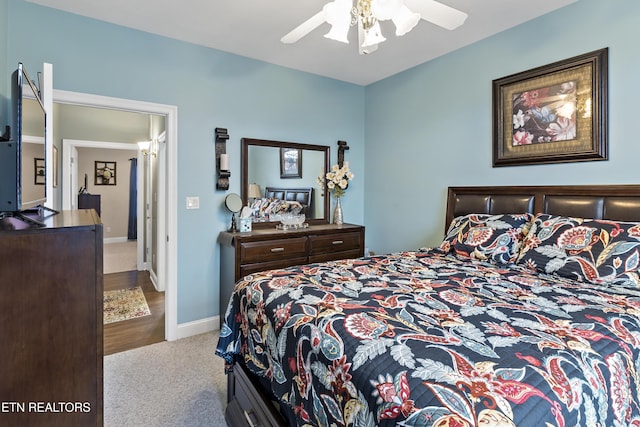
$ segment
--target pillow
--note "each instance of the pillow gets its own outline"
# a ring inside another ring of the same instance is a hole
[[[533,218],[532,214],[525,213],[521,214],[471,214],[455,218],[452,222],[445,238],[439,248],[447,252],[454,252],[459,255],[471,258],[486,260],[500,264],[505,264],[514,262],[519,253],[522,241]]]
[[[255,198],[251,206],[255,223],[256,222],[263,222],[270,221],[272,216],[276,217],[285,213],[299,214],[302,211],[303,207],[298,201],[286,201],[275,198]]]
[[[529,269],[547,273],[553,273],[566,278],[598,284],[631,281],[640,286],[638,276],[640,265],[640,223],[574,218],[544,214],[537,214],[525,239],[517,263],[523,265]]]
[[[263,222],[268,221],[268,214],[267,210],[269,203],[269,198],[255,198],[251,205],[253,220],[255,222]]]

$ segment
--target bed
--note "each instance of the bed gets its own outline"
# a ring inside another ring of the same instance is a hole
[[[252,425],[254,413],[269,412],[262,424],[283,425],[396,425],[437,427],[452,426],[640,426],[640,186],[634,185],[584,186],[452,187],[448,189],[445,236],[440,247],[267,271],[246,276],[237,283],[221,328],[216,354],[224,358],[230,381],[227,420],[230,425]],[[252,407],[236,412],[239,387]],[[263,401],[274,401],[278,410]]]

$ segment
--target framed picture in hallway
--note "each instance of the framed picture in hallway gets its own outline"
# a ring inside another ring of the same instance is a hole
[[[34,158],[34,185],[45,185],[45,158]]]
[[[95,161],[95,176],[94,185],[116,185],[116,162],[112,161]]]

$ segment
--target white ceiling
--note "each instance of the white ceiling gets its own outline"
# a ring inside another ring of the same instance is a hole
[[[325,23],[295,44],[287,45],[281,43],[280,38],[319,11],[329,0],[185,0],[160,2],[154,0],[26,0],[31,2],[112,23],[240,55],[251,58],[360,85],[367,85],[562,7],[578,0],[438,0],[447,5],[466,12],[469,16],[464,24],[451,32],[423,20],[409,33],[401,37],[395,37],[393,25],[390,21],[382,22],[382,31],[387,39],[375,52],[368,55],[359,55],[356,43],[358,30],[351,28],[348,45],[324,38],[330,26]]]

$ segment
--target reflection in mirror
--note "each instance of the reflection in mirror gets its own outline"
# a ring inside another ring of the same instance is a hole
[[[21,168],[22,172],[22,187],[21,189],[22,193],[21,197],[24,205],[29,205],[31,201],[38,201],[44,199],[45,189],[45,164],[44,141],[40,142],[27,142],[23,137],[22,152],[22,164]]]
[[[323,195],[317,183],[317,177],[324,174],[329,167],[329,147],[317,145],[243,138],[242,143],[242,177],[241,181],[243,203],[252,205],[254,209],[254,227],[265,226],[272,226],[273,222],[269,220],[268,212],[273,209],[293,209],[305,214],[308,224],[320,224],[329,222],[329,199]],[[281,168],[282,162],[281,153],[288,151],[280,148],[299,150],[300,161],[299,165],[287,165],[297,173],[282,173]],[[277,204],[276,200],[283,200],[294,203]]]
[[[21,203],[23,209],[35,206],[45,201],[46,197],[45,138],[44,140],[45,118],[42,108],[32,93],[29,93],[30,86],[26,83],[23,87],[22,114],[22,119],[21,178]]]

